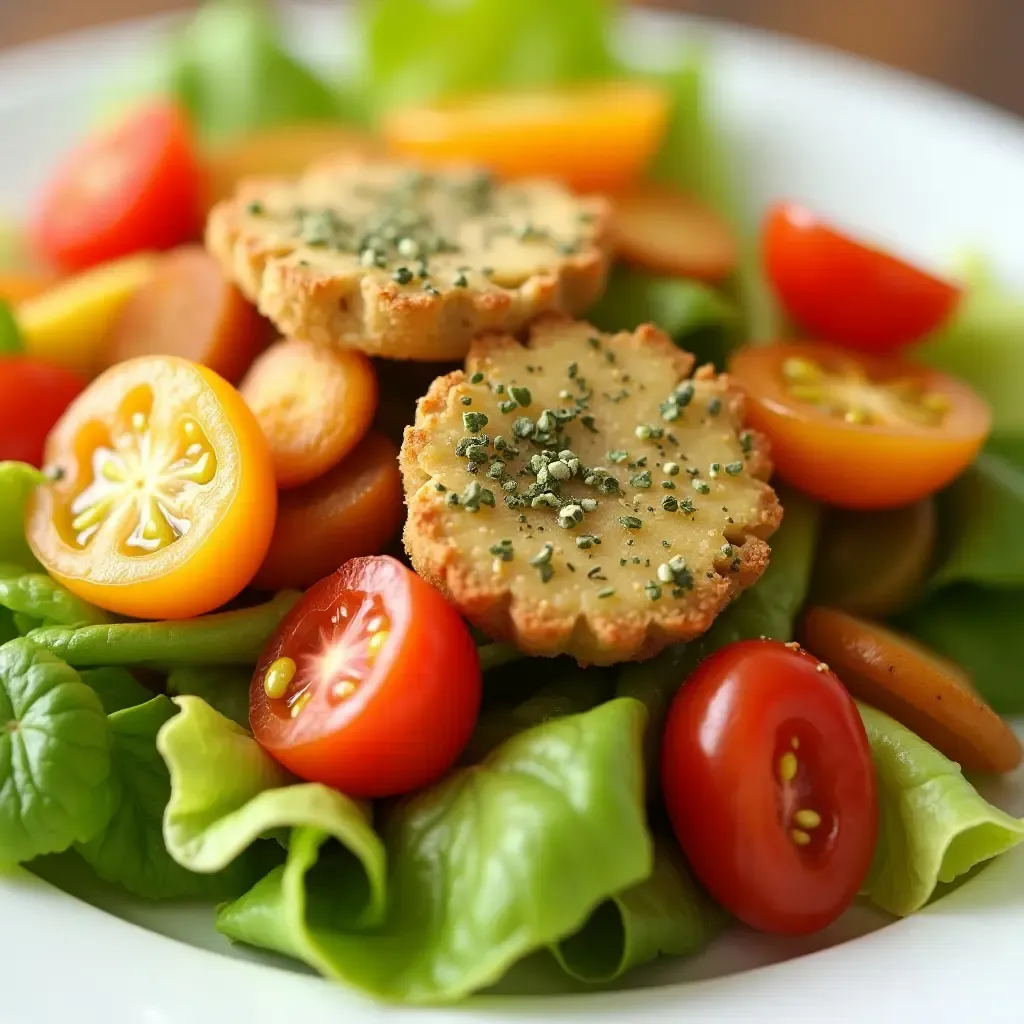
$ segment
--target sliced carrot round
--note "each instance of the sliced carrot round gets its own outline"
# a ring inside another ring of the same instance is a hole
[[[1022,760],[1022,746],[1011,728],[978,695],[966,673],[960,667],[936,655],[912,639],[875,624],[834,609],[819,607],[808,610],[803,623],[803,642],[806,648],[829,665],[853,696],[894,717],[967,771],[1002,773],[1015,769]]]
[[[906,607],[919,592],[928,573],[938,532],[934,500],[928,498],[915,504],[895,509],[870,512],[833,509],[827,515],[816,560],[812,591],[814,600],[851,613],[872,617],[886,617]]]
[[[151,278],[129,300],[120,313],[107,343],[106,360],[108,365],[144,355],[175,355],[206,366],[233,383],[241,378],[267,339],[268,325],[256,310],[224,275],[218,264],[200,245],[190,245],[176,249],[160,260]]]
[[[266,589],[305,588],[336,570],[350,558],[381,553],[400,528],[404,515],[402,484],[397,462],[398,448],[382,434],[372,430],[353,452],[328,474],[305,486],[284,492],[280,497],[277,523],[268,554],[254,581],[255,585]]]
[[[557,177],[578,190],[608,191],[622,189],[637,179],[653,159],[666,128],[670,102],[664,90],[639,82],[618,82],[568,88],[480,95],[428,106],[399,109],[386,114],[380,127],[387,147],[394,154],[431,164],[468,163],[484,165],[503,178]]]
[[[694,198],[664,186],[649,183],[615,196],[618,251],[623,259],[656,272],[711,281],[722,280],[735,269],[737,262],[737,244],[732,230],[721,216]]]
[[[271,445],[278,485],[282,488],[297,487],[316,479],[339,463],[357,445],[369,428],[376,410],[378,393],[376,376],[369,358],[356,350],[336,349],[288,338],[274,344],[254,362],[239,389],[255,414]]]

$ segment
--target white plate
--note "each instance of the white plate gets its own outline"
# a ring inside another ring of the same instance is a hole
[[[1018,978],[1024,947],[1024,849],[1020,847],[911,920],[896,922],[860,907],[822,934],[801,940],[777,940],[736,929],[692,961],[665,960],[633,974],[628,991],[525,999],[487,996],[453,1010],[423,1011],[375,1006],[317,979],[229,947],[212,929],[210,908],[146,905],[102,889],[71,896],[21,871],[0,880],[0,1021],[4,1024],[221,1024],[284,1021],[320,1024],[429,1020],[438,1024],[507,1020],[539,1021],[774,1020],[818,1022],[843,1020],[1018,1021],[1024,1019]],[[714,103],[754,214],[778,195],[796,198],[937,262],[968,246],[982,248],[1006,277],[1024,282],[1023,132],[1016,120],[963,98],[846,57],[767,36],[650,14],[634,20],[627,44],[644,54],[669,53],[682,37],[710,36],[715,48]],[[151,22],[96,31],[13,52],[0,59],[0,209],[23,211],[62,148],[87,124],[98,94],[117,67],[129,67],[158,26]],[[296,45],[314,59],[335,60],[349,48],[337,12],[322,8],[300,10],[290,24]],[[1024,813],[1024,776],[1004,781],[997,802],[1016,813]]]

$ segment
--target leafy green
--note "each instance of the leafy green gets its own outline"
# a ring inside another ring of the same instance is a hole
[[[44,627],[30,632],[30,638],[76,667],[153,664],[177,666],[241,665],[254,663],[275,628],[300,595],[293,591],[282,591],[267,603],[254,607],[178,621],[122,623],[79,627]]]
[[[1024,470],[999,454],[983,452],[961,477],[943,495],[940,504],[947,549],[945,557],[931,579],[931,587],[936,588],[958,582],[968,582],[991,587],[1024,586]]]
[[[20,632],[15,622],[13,614],[5,608],[0,608],[0,646],[13,639],[19,636]]]
[[[613,4],[606,0],[465,0],[456,4],[442,0],[371,0],[361,5],[362,71],[374,108],[379,112],[396,105],[458,94],[609,78],[618,70],[607,43]]]
[[[785,511],[783,522],[771,540],[771,561],[761,579],[723,612],[704,636],[691,643],[670,648],[650,661],[628,664],[620,671],[616,686],[616,695],[632,697],[644,704],[649,713],[645,749],[649,787],[656,790],[658,757],[662,727],[674,694],[702,659],[719,648],[736,641],[764,636],[783,641],[792,640],[797,618],[808,592],[820,517],[820,506],[795,492],[779,488]]]
[[[140,684],[128,670],[120,667],[104,667],[81,671],[80,677],[98,696],[107,715],[151,701],[153,695],[147,688]]]
[[[23,349],[21,333],[11,307],[6,301],[0,300],[0,356],[20,353]]]
[[[690,956],[701,950],[725,923],[725,915],[692,878],[674,842],[658,839],[655,846],[654,869],[649,877],[600,904],[580,930],[554,946],[554,955],[565,971],[574,977],[587,982],[606,982],[618,978],[631,968],[650,961],[661,955]]]
[[[894,720],[872,708],[858,704],[872,750],[879,785],[880,833],[874,861],[864,888],[873,902],[894,914],[908,915],[926,904],[938,883],[949,883],[981,863],[1016,845],[1024,836],[1024,823],[987,803],[963,777],[958,766]]]
[[[67,626],[108,623],[110,619],[106,612],[77,597],[45,573],[27,572],[19,566],[0,562],[0,605],[25,616],[48,624]]]
[[[77,844],[77,851],[102,880],[118,883],[137,895],[152,900],[205,896],[216,899],[232,898],[245,890],[259,875],[259,866],[243,860],[216,874],[197,874],[178,864],[168,852],[163,840],[162,820],[171,792],[169,772],[156,748],[158,730],[176,714],[176,708],[166,696],[157,696],[142,704],[110,714],[113,751],[115,809],[106,827],[87,842]]]
[[[587,711],[611,696],[611,680],[606,672],[593,668],[584,670],[574,666],[554,680],[541,687],[527,699],[517,704],[502,704],[489,706],[482,712],[473,735],[461,759],[463,763],[475,763],[503,742],[523,730],[553,719]]]
[[[653,176],[695,196],[719,212],[732,224],[740,243],[740,264],[731,284],[743,314],[744,324],[739,336],[757,344],[778,339],[781,322],[779,312],[765,280],[759,251],[743,220],[737,199],[737,184],[730,173],[728,157],[724,144],[716,129],[708,98],[709,60],[704,49],[691,46],[682,54],[671,72],[657,77],[658,82],[669,91],[672,101],[672,111],[666,135],[652,170]]]
[[[25,571],[42,570],[25,540],[24,526],[26,507],[30,495],[35,486],[47,481],[39,470],[25,463],[7,461],[0,463],[0,562],[13,563],[22,566]]]
[[[720,338],[721,347],[726,350],[738,334],[741,317],[739,310],[723,293],[701,282],[671,277],[663,277],[620,266],[614,269],[603,297],[587,313],[588,320],[603,330],[612,331],[635,328],[639,323],[652,322],[685,347],[694,348],[693,342],[699,340],[705,348],[704,339],[710,337]],[[697,354],[705,358],[708,354],[703,351]]]
[[[230,667],[186,667],[173,670],[168,676],[166,686],[170,695],[194,695],[202,698],[213,708],[232,721],[246,729],[249,725],[249,686],[252,674],[248,669]]]
[[[381,918],[384,904],[384,851],[363,807],[332,789],[318,784],[297,784],[246,732],[196,696],[177,697],[180,712],[161,729],[156,744],[170,774],[171,792],[164,816],[164,841],[171,856],[184,868],[205,874],[230,870],[232,878],[282,857],[280,845],[260,840],[290,827],[308,826],[322,835],[333,837],[359,864],[359,889],[367,895],[362,905],[368,921]]]
[[[634,700],[616,700],[584,713],[550,721],[514,736],[479,765],[459,771],[393,809],[384,830],[388,857],[388,913],[383,925],[368,932],[353,932],[339,903],[351,881],[351,868],[334,869],[318,861],[321,835],[305,828],[292,833],[287,863],[218,915],[218,928],[232,938],[297,956],[323,973],[379,997],[417,1003],[448,1002],[492,982],[524,955],[575,932],[603,900],[645,879],[652,871],[652,849],[644,818],[640,748],[644,711]]]
[[[97,695],[79,679],[78,673],[51,654],[24,639],[15,639],[0,647],[0,863],[23,862],[45,853],[62,851],[76,841],[86,841],[104,827],[112,812],[111,789],[111,731]]]
[[[1017,670],[1024,662],[1024,590],[994,591],[968,585],[956,585],[944,589],[899,618],[897,624],[929,647],[958,664],[970,674],[978,691],[1000,714],[1024,713],[1024,676]]]
[[[271,125],[339,119],[343,111],[342,95],[286,51],[279,42],[282,33],[269,5],[261,0],[208,0],[185,26],[168,38],[157,52],[150,54],[124,91],[133,101],[140,95],[170,95],[189,113],[192,123],[205,141],[215,143]]]
[[[1024,346],[1019,342],[1024,334],[1024,299],[1005,290],[982,262],[974,261],[966,269],[966,292],[958,310],[949,324],[915,350],[915,358],[970,382],[985,398],[993,411],[993,430],[996,435],[1024,436],[1024,404],[1021,400],[1020,382],[1024,379]]]

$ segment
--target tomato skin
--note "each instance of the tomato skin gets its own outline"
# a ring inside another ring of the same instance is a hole
[[[987,405],[968,385],[949,376],[893,357],[854,355],[832,346],[810,343],[782,343],[739,350],[730,360],[730,370],[748,392],[747,412],[749,423],[769,437],[773,463],[779,476],[808,495],[835,506],[848,509],[889,509],[909,505],[938,491],[955,478],[972,462],[988,436],[992,416]],[[789,358],[811,359],[828,368],[856,361],[874,381],[912,379],[949,401],[950,411],[940,425],[930,426],[913,423],[870,425],[853,423],[822,413],[815,406],[792,398],[786,391],[780,369]]]
[[[162,102],[141,108],[110,129],[92,136],[71,152],[45,191],[30,234],[40,255],[66,271],[76,271],[143,250],[166,249],[201,236],[204,184],[190,129],[184,114],[175,106]]]
[[[881,250],[874,249],[836,230],[799,205],[782,202],[770,208],[763,229],[763,258],[767,275],[787,310],[801,325],[826,339],[859,351],[879,353],[892,351],[919,340],[942,325],[954,312],[963,290]]]
[[[0,461],[12,460],[26,462],[38,468],[43,464],[46,437],[71,402],[87,386],[84,378],[66,369],[31,357],[11,356],[0,358]]]
[[[703,661],[677,694],[669,714],[662,751],[662,786],[675,833],[696,874],[719,902],[747,925],[772,933],[801,934],[820,930],[838,917],[853,900],[872,862],[878,827],[876,781],[867,737],[854,703],[836,677],[806,653],[774,641],[742,641],[724,647]],[[808,842],[801,846],[791,838],[796,810],[809,808],[820,813],[821,823],[805,830]],[[780,781],[782,758],[792,753],[798,767],[790,784]]]
[[[475,644],[460,616],[435,589],[392,557],[374,556],[351,559],[335,573],[315,584],[282,622],[257,664],[250,689],[250,723],[255,737],[267,751],[298,777],[327,784],[355,797],[376,798],[411,792],[438,779],[449,770],[467,743],[475,725],[481,701],[481,672]],[[370,613],[386,617],[388,637],[374,660],[366,660],[362,633],[350,639],[336,631],[343,620],[351,631]],[[290,696],[282,699],[268,698],[264,684],[268,668],[282,657],[292,658],[297,667]],[[331,695],[340,678],[357,678],[355,692],[341,700]],[[329,669],[323,656],[340,653],[346,656]],[[310,695],[293,715],[296,694]],[[342,606],[354,608],[349,619],[338,611]],[[378,601],[365,611],[367,598]]]

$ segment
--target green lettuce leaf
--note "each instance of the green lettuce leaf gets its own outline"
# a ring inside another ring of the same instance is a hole
[[[23,567],[23,571],[42,570],[30,549],[25,538],[24,526],[26,506],[32,490],[47,479],[40,471],[24,462],[0,462],[0,562],[16,564]]]
[[[982,262],[974,261],[966,269],[966,293],[956,314],[948,325],[914,351],[915,358],[965,380],[974,386],[989,403],[993,413],[993,430],[996,435],[1024,436],[1024,404],[1021,400],[1021,382],[1024,378],[1024,348],[1019,341],[1024,335],[1024,299],[1005,290]]]
[[[215,666],[255,664],[263,647],[283,617],[301,595],[293,591],[282,591],[269,602],[255,607],[209,615],[187,620],[156,622],[137,622],[77,627],[44,627],[30,632],[31,641],[52,651],[75,667],[119,665]]]
[[[742,317],[737,305],[718,290],[702,282],[678,278],[657,276],[646,272],[620,266],[614,269],[603,296],[587,314],[588,321],[605,331],[632,330],[640,323],[653,322],[681,345],[694,353],[699,362],[711,361],[722,367],[726,355],[741,335]]]
[[[156,744],[171,777],[171,794],[164,813],[163,832],[167,850],[178,863],[189,870],[204,873],[222,872],[230,866],[233,873],[250,872],[284,856],[279,843],[262,841],[270,835],[287,836],[287,828],[308,827],[324,839],[332,838],[356,868],[351,886],[338,898],[349,901],[358,889],[359,921],[365,926],[382,918],[385,901],[385,854],[364,807],[332,789],[318,784],[299,784],[258,745],[251,735],[194,695],[175,699],[181,711],[160,730]]]
[[[23,351],[23,343],[20,330],[9,303],[0,299],[0,358],[4,355],[18,354]]]
[[[946,555],[930,581],[932,589],[958,582],[968,582],[991,587],[1024,587],[1024,470],[1003,456],[990,452],[983,452],[961,477],[942,495],[940,506],[945,536]]]
[[[1018,667],[1024,664],[1024,591],[995,591],[969,585],[958,585],[945,588],[899,618],[896,624],[935,651],[958,664],[970,674],[977,690],[1001,714],[1024,713],[1024,675]]]
[[[88,670],[83,670],[80,674],[81,679],[97,694],[107,715],[143,704],[151,700],[154,694],[137,681],[130,671],[120,667],[105,667]]]
[[[449,1002],[496,980],[517,960],[578,930],[601,901],[645,879],[652,871],[652,850],[644,816],[640,746],[644,711],[634,700],[616,700],[584,713],[548,722],[514,736],[478,766],[461,770],[391,810],[384,834],[388,855],[388,914],[382,926],[365,933],[345,929],[345,913],[335,908],[352,873],[320,865],[320,835],[313,829],[292,832],[287,863],[218,915],[218,926],[227,936],[297,956],[324,974],[382,998],[417,1003]]]
[[[13,614],[5,608],[0,608],[0,646],[21,635],[14,618]]]
[[[110,618],[106,612],[77,597],[45,573],[27,572],[20,566],[7,563],[0,563],[0,605],[31,619],[53,625],[72,626],[109,623]]]
[[[371,0],[362,4],[360,24],[364,59],[363,75],[374,108],[379,112],[393,106],[451,95],[612,77],[618,68],[608,46],[613,3],[603,0],[464,0],[458,4],[442,0]]]
[[[142,704],[115,712],[109,719],[113,741],[113,775],[116,796],[114,813],[105,828],[88,841],[77,845],[77,851],[103,881],[113,882],[146,899],[155,900],[205,896],[216,900],[236,897],[254,882],[268,862],[257,865],[242,859],[215,874],[194,872],[174,861],[164,844],[162,828],[163,817],[171,792],[169,772],[156,747],[157,732],[177,713],[173,703],[162,694]]]
[[[173,97],[188,113],[193,125],[207,143],[217,143],[267,126],[339,119],[345,104],[339,92],[285,50],[280,43],[282,32],[269,4],[260,0],[208,0],[183,28],[173,33],[132,72],[127,83],[121,83],[108,104],[113,109],[137,102],[140,96],[163,95]]]
[[[724,925],[727,916],[693,880],[674,841],[659,839],[655,846],[654,869],[649,877],[600,904],[580,930],[553,947],[554,956],[567,973],[580,980],[592,983],[613,981],[632,968],[662,956],[689,956],[699,952]]]
[[[218,712],[245,729],[249,729],[249,686],[252,674],[248,669],[231,667],[204,667],[178,667],[168,675],[166,685],[167,691],[171,696],[192,695],[200,697]]]
[[[50,653],[23,639],[15,639],[0,647],[0,864],[27,861],[43,854],[65,850],[75,841],[86,841],[102,829],[112,814],[111,731],[97,695],[79,679],[78,673]]]
[[[1024,836],[1024,823],[987,803],[964,778],[958,766],[894,720],[872,708],[858,704],[871,747],[878,777],[880,812],[879,842],[865,889],[872,901],[887,911],[902,916],[915,912],[929,900],[939,883],[950,883],[983,862],[1015,846]]]

